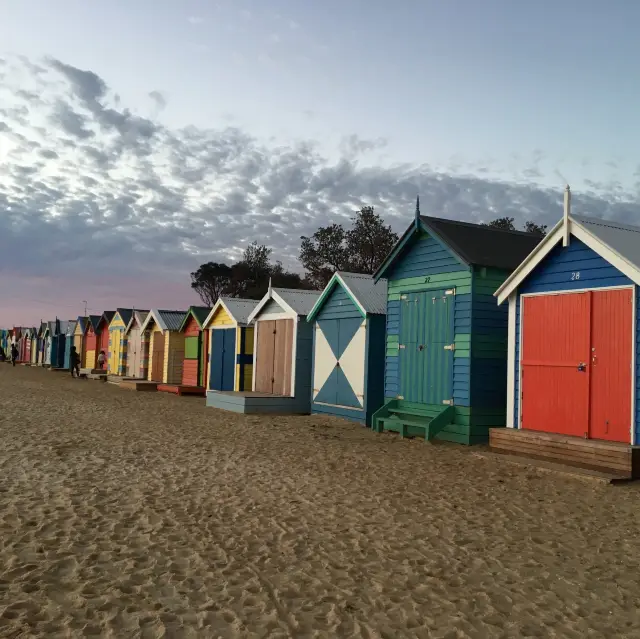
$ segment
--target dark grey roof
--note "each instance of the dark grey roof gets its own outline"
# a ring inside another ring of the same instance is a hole
[[[580,215],[571,214],[571,218],[575,220],[621,257],[638,268],[640,269],[640,227],[628,225],[611,220],[607,220]]]
[[[424,216],[420,216],[421,222],[429,228],[466,262],[473,265],[511,270],[515,269],[543,238],[542,236],[520,231],[509,231],[492,227],[447,219]]]
[[[367,314],[386,314],[387,302],[387,281],[382,279],[375,283],[372,275],[360,274],[338,271],[338,274]]]
[[[164,324],[163,330],[168,330],[179,331],[187,311],[180,311],[158,310],[157,313],[160,319]]]

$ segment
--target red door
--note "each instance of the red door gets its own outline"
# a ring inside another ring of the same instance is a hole
[[[629,288],[620,290],[596,291],[592,292],[591,335],[591,391],[590,414],[590,438],[629,443],[631,439],[631,395],[632,373],[631,369],[633,341],[632,311],[633,293]]]
[[[633,335],[633,293],[631,289],[614,290],[530,297],[523,298],[523,330],[521,369],[521,428],[547,432],[627,443],[631,441],[631,402]]]
[[[582,437],[587,436],[589,420],[590,293],[523,297],[523,334],[521,364],[522,408],[521,412],[522,428]]]

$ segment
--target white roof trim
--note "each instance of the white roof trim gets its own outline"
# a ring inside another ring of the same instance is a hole
[[[518,287],[548,254],[565,236],[564,220],[560,220],[546,237],[525,259],[511,275],[505,281],[494,294],[500,306]],[[605,243],[594,235],[579,221],[569,217],[568,224],[568,232],[600,255],[621,272],[631,279],[635,283],[640,285],[640,270]]]
[[[151,309],[147,317],[143,323],[141,327],[141,332],[146,330],[147,326],[150,322],[153,319],[158,326],[163,330],[167,330],[167,327],[163,320],[159,317],[158,309]]]
[[[278,290],[270,289],[260,301],[254,310],[252,311],[247,320],[249,324],[255,321],[266,304],[272,299],[286,312],[296,318],[299,314],[285,302],[283,298],[276,292]]]
[[[308,316],[312,316],[316,311],[320,303],[324,304],[326,300],[324,297],[325,292],[332,286],[335,280],[339,280],[342,286],[348,293],[351,298],[356,304],[365,317],[369,314],[362,305],[360,301],[343,279],[337,270],[321,293],[320,296],[308,314]]]
[[[208,315],[203,324],[203,330],[210,329],[209,323],[213,318],[215,314],[220,306],[224,307],[225,310],[229,316],[234,322],[234,326],[237,327],[238,323],[236,319],[227,306],[224,302],[222,298],[219,298]]]

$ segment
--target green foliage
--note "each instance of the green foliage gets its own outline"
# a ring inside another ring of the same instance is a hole
[[[501,217],[482,225],[485,226],[511,231],[515,231],[517,230],[514,224],[514,217]],[[532,221],[526,221],[525,224],[524,230],[529,233],[545,236],[547,231],[547,226],[545,225],[538,224]]]
[[[398,240],[397,234],[393,232],[390,226],[386,225],[380,215],[376,214],[373,207],[367,206],[358,211],[352,219],[352,228],[347,230],[339,223],[320,228],[310,237],[302,236],[299,258],[306,272],[306,281],[314,288],[322,290],[336,270],[372,274],[379,266]]]

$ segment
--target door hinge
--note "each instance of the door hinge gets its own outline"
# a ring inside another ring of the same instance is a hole
[[[448,399],[450,400],[443,400],[443,402],[442,403],[446,405],[454,405],[454,400],[452,399]]]
[[[405,345],[404,344],[400,344],[399,347],[399,349],[405,349]]]
[[[455,343],[453,343],[444,346],[444,350],[448,350],[455,351]]]
[[[402,400],[405,398],[401,395],[397,395],[396,398],[397,399]]]
[[[457,289],[453,288],[445,291],[445,295],[451,295],[455,296],[456,294],[456,290]]]

